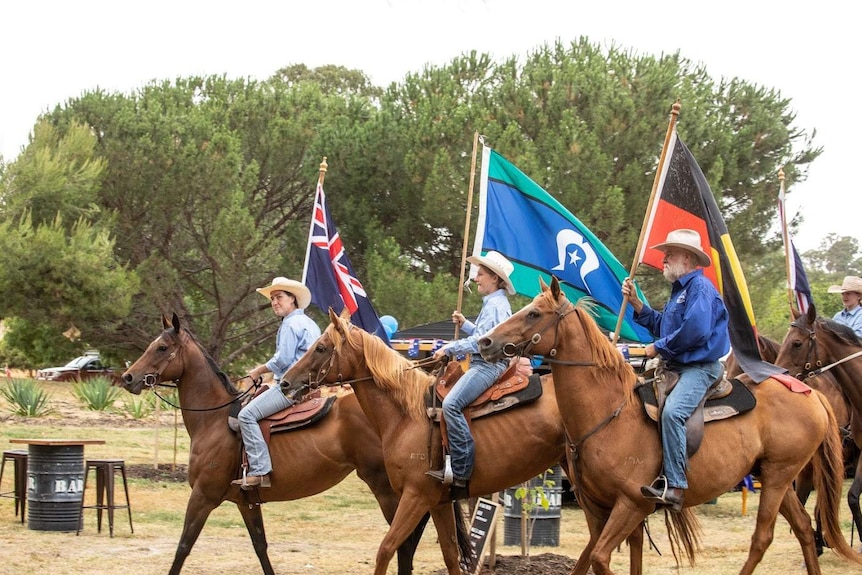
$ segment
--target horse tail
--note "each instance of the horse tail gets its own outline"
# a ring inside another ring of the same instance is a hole
[[[456,527],[456,538],[461,557],[462,569],[467,572],[473,573],[479,559],[476,555],[476,551],[471,544],[470,535],[470,528],[464,511],[458,500],[454,500],[453,505]]]
[[[823,531],[824,540],[834,552],[851,561],[862,564],[862,556],[854,551],[842,534],[839,521],[839,512],[844,479],[843,449],[836,417],[825,396],[817,394],[828,415],[828,425],[826,435],[812,459],[814,484],[818,499],[816,508]]]
[[[678,567],[680,559],[680,552],[683,552],[691,567],[695,566],[695,554],[700,548],[700,537],[702,533],[702,528],[696,515],[691,508],[684,508],[679,512],[675,512],[665,509],[665,522],[672,552]]]

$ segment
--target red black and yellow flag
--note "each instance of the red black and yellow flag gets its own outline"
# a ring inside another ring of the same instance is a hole
[[[658,194],[650,207],[638,261],[659,270],[663,269],[663,253],[649,247],[664,242],[669,231],[684,228],[696,230],[701,235],[704,251],[711,256],[712,264],[703,271],[721,293],[729,315],[729,334],[733,351],[740,365],[754,380],[759,382],[784,370],[761,359],[757,341],[756,325],[748,290],[740,264],[726,226],[714,197],[703,173],[693,156],[674,130],[671,136],[658,182]]]

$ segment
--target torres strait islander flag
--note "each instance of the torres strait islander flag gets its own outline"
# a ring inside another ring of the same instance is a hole
[[[303,272],[303,283],[310,289],[313,303],[325,313],[331,308],[339,314],[346,306],[350,313],[352,323],[390,343],[387,335],[361,283],[357,278],[348,258],[339,234],[328,209],[322,184],[318,183],[309,235],[305,264]]]
[[[540,291],[539,276],[549,283],[552,275],[556,276],[568,298],[574,302],[586,296],[591,297],[598,304],[594,312],[598,324],[609,331],[616,329],[617,320],[622,303],[621,284],[628,274],[618,260],[586,226],[547,192],[512,164],[489,147],[484,147],[480,183],[479,215],[473,253],[479,256],[493,249],[512,261],[514,270],[510,278],[518,294],[534,297]],[[630,341],[646,343],[654,340],[647,329],[633,321],[633,309],[629,306],[620,329],[620,337]],[[475,276],[475,269],[471,269],[471,277]]]
[[[703,271],[721,293],[729,315],[729,333],[733,351],[743,370],[757,382],[786,371],[761,359],[758,346],[755,320],[747,286],[738,258],[718,206],[702,171],[691,153],[674,130],[671,136],[659,180],[658,194],[650,208],[638,261],[660,270],[663,269],[663,253],[650,247],[665,241],[669,231],[684,228],[696,230],[700,234],[704,251],[711,256],[712,264]]]

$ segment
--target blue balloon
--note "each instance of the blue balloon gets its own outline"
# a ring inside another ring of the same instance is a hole
[[[398,330],[398,322],[393,316],[389,315],[384,315],[379,318],[380,322],[388,336],[390,339]]]

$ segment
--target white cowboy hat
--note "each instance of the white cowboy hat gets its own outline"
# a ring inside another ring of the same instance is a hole
[[[480,265],[485,267],[493,273],[504,280],[507,292],[511,295],[515,293],[515,289],[509,276],[513,272],[514,268],[513,264],[501,254],[495,251],[489,251],[485,256],[477,255],[472,255],[467,257],[467,261],[476,265]]]
[[[256,290],[269,300],[273,291],[285,291],[295,296],[297,301],[297,308],[304,309],[311,303],[311,292],[305,285],[300,282],[282,277],[275,277],[270,285]]]
[[[701,246],[701,239],[700,235],[696,230],[688,229],[677,229],[668,233],[666,241],[650,247],[664,252],[666,248],[673,247],[687,250],[694,254],[697,258],[698,264],[704,267],[708,267],[711,263],[710,257],[703,250]]]
[[[862,278],[855,276],[846,276],[841,285],[833,285],[828,288],[828,293],[835,293],[856,292],[862,294]]]

